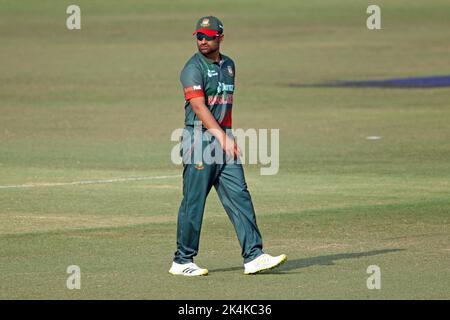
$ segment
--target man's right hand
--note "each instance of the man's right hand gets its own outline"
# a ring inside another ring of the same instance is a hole
[[[225,138],[220,140],[220,143],[222,148],[225,152],[227,156],[227,159],[231,158],[235,159],[239,158],[242,154],[241,150],[240,149],[233,138],[225,134]]]
[[[192,109],[198,117],[202,122],[203,126],[207,128],[211,134],[217,138],[222,148],[226,153],[227,159],[231,158],[235,159],[239,158],[242,154],[234,139],[226,134],[224,130],[222,129],[205,104],[204,97],[197,97],[190,100]]]

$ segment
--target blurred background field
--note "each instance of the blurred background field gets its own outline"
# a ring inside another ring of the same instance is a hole
[[[442,0],[412,3],[408,1],[376,1],[381,8],[382,30],[370,31],[366,27],[368,1],[170,1],[75,1],[81,8],[81,30],[66,30],[66,9],[73,1],[0,1],[0,186],[41,184],[115,178],[168,176],[162,179],[86,185],[40,186],[32,188],[0,188],[0,298],[5,299],[274,299],[449,299],[450,271],[450,88],[360,88],[310,87],[306,85],[343,80],[371,80],[408,77],[450,75],[450,2]],[[171,131],[184,125],[183,95],[178,78],[181,68],[196,49],[192,34],[197,18],[213,13],[224,21],[225,35],[222,51],[233,58],[237,67],[233,123],[235,128],[280,129],[280,170],[276,176],[260,176],[258,166],[246,165],[246,175],[268,254],[288,253],[289,261],[277,271],[255,277],[244,277],[240,250],[232,227],[213,190],[207,203],[199,256],[195,262],[210,269],[210,276],[199,279],[176,278],[167,274],[175,247],[176,216],[181,196],[181,167],[170,163],[170,153],[175,143],[170,141]],[[82,290],[66,289],[66,267],[73,264],[82,267]],[[367,266],[377,264],[382,270],[382,290],[367,290]],[[367,140],[366,136],[381,136],[380,140]]]

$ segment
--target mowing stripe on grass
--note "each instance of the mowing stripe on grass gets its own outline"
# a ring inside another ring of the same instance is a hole
[[[173,175],[171,176],[157,176],[137,177],[117,178],[101,180],[90,180],[80,181],[53,183],[33,183],[17,185],[0,185],[0,189],[21,188],[51,187],[62,186],[79,185],[103,184],[121,182],[137,181],[162,179],[179,178],[182,176],[180,175]]]

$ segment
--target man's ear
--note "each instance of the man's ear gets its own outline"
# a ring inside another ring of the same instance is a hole
[[[222,33],[219,37],[219,41],[220,43],[224,40],[224,36]]]

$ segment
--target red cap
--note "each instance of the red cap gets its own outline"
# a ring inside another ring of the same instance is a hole
[[[218,31],[209,29],[201,28],[203,29],[198,29],[192,34],[194,35],[198,33],[202,33],[208,36],[214,36],[219,34]]]

